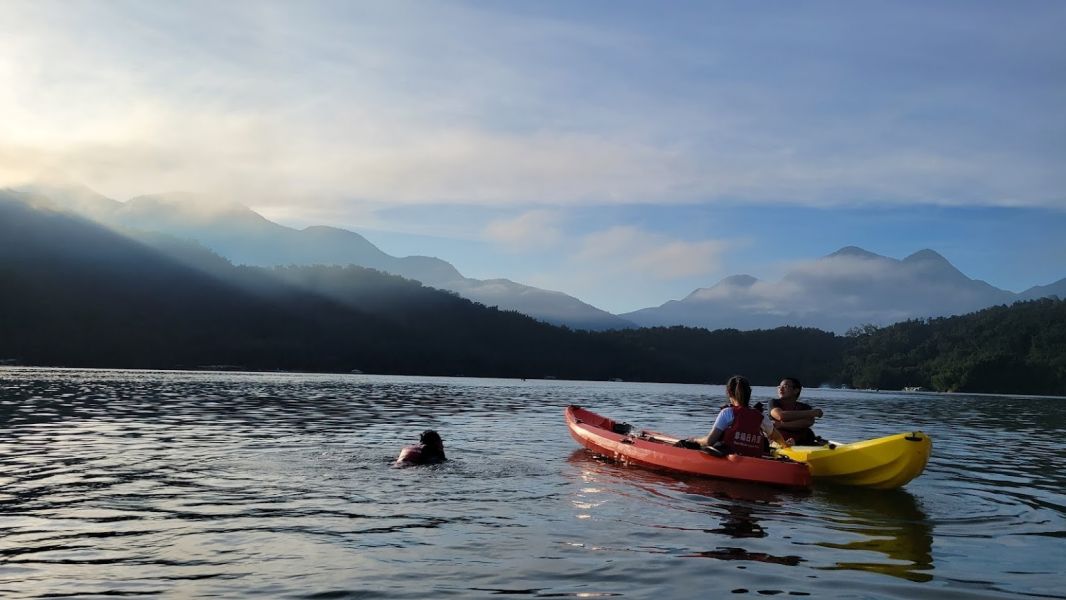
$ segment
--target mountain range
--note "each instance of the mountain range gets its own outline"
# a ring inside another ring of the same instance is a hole
[[[428,256],[393,257],[356,232],[325,226],[313,226],[298,230],[274,223],[239,203],[213,202],[191,194],[161,194],[140,196],[121,203],[82,186],[41,184],[18,189],[16,196],[29,203],[70,211],[108,226],[134,232],[157,232],[196,242],[234,263],[255,266],[296,265],[356,265],[402,276],[489,306],[520,312],[551,324],[591,330],[680,325],[713,329],[768,329],[786,325],[811,327],[841,333],[865,323],[881,326],[905,320],[961,314],[996,305],[1051,296],[1066,297],[1066,278],[1016,294],[964,275],[939,253],[925,248],[899,261],[851,245],[819,259],[797,264],[778,281],[763,281],[749,275],[733,275],[707,288],[699,288],[682,299],[619,315],[611,314],[564,293],[536,288],[506,279],[481,280],[464,277],[451,263]]]
[[[0,365],[175,369],[312,371],[520,378],[549,376],[567,379],[719,383],[738,371],[766,386],[788,373],[814,385],[854,385],[887,389],[919,385],[942,391],[1065,394],[1066,301],[1045,299],[989,308],[960,317],[905,322],[882,328],[862,328],[855,335],[841,336],[815,328],[783,327],[750,331],[680,327],[635,328],[596,332],[552,326],[517,312],[488,307],[403,277],[359,266],[237,266],[194,241],[154,232],[118,231],[69,212],[31,206],[23,195],[0,190]],[[936,258],[922,253],[908,264]]]
[[[601,330],[633,327],[631,323],[561,292],[540,289],[505,279],[482,280],[464,277],[453,265],[438,258],[425,256],[394,257],[382,251],[357,232],[327,226],[313,226],[298,230],[272,222],[239,203],[215,203],[194,195],[177,193],[138,196],[123,203],[103,196],[84,186],[40,184],[19,189],[23,195],[37,204],[72,211],[101,223],[126,230],[158,232],[196,241],[236,264],[255,266],[295,265],[357,265],[416,280],[428,286],[450,291],[481,304],[524,313],[550,324],[567,326],[577,329]]]
[[[819,259],[796,266],[779,281],[769,283],[745,274],[729,277],[710,287],[695,290],[684,299],[620,315],[642,326],[688,325],[709,328],[765,329],[785,325],[807,326],[840,333],[864,323],[882,326],[910,319],[964,314],[992,306],[1056,295],[1066,298],[1066,279],[1017,294],[968,277],[937,252],[925,248],[901,260],[881,256],[850,245]]]
[[[119,232],[78,215],[25,203],[24,196],[0,190],[0,364],[84,367],[234,369],[347,372],[356,369],[374,373],[514,377],[554,376],[576,379],[605,379],[637,373],[633,365],[667,380],[700,377],[702,372],[633,344],[547,324],[513,311],[500,311],[405,278],[358,266],[295,266],[271,268],[236,266],[197,243],[162,234]]]

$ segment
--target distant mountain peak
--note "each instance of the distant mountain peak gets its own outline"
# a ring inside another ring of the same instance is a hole
[[[1034,286],[1023,292],[1019,295],[1020,299],[1025,300],[1030,300],[1045,297],[1053,297],[1066,299],[1066,277],[1045,286]]]
[[[356,237],[365,239],[365,237],[353,231],[336,227],[323,225],[313,225],[304,227],[302,231],[309,235],[318,236],[334,236],[344,238]]]
[[[46,194],[75,194],[99,197],[104,197],[103,195],[81,182],[70,179],[63,179],[61,180],[38,180],[19,187],[18,189],[22,191],[28,191]]]
[[[379,249],[363,236],[356,232],[330,226],[315,225],[306,227],[299,232],[299,236],[306,239],[305,243],[307,248],[315,248],[314,252],[319,253],[311,262],[362,263],[362,266],[369,266],[373,268],[382,268],[393,259]],[[336,261],[325,260],[331,255],[340,260]],[[407,273],[397,273],[403,275]]]
[[[884,258],[877,254],[856,246],[846,246],[828,255],[827,258],[838,257],[879,258]]]
[[[214,197],[185,192],[170,192],[168,193],[143,195],[132,198],[125,203],[123,210],[126,216],[135,218],[151,215],[155,218],[175,218],[192,223],[214,222],[220,218],[237,219],[246,224],[261,226],[274,224],[250,208],[238,202],[229,200],[220,200]]]
[[[937,252],[926,248],[902,260],[875,254],[855,246],[847,246],[821,259],[799,263],[776,282],[758,282],[746,275],[727,277],[712,287],[698,289],[682,300],[665,303],[661,306],[619,315],[643,326],[663,326],[680,325],[705,327],[710,329],[728,327],[755,329],[788,325],[811,326],[840,332],[859,323],[887,324],[909,319],[962,314],[1016,299],[1017,295],[968,277]],[[1063,293],[1066,288],[1053,284],[1026,293],[1034,297]]]
[[[12,190],[28,197],[23,199],[36,206],[41,206],[59,210],[64,210],[96,218],[105,217],[121,207],[121,203],[105,196],[85,185],[74,180],[65,179],[61,180],[42,180],[18,187]]]
[[[961,282],[967,282],[968,284],[981,285],[993,288],[983,281],[972,280],[956,268],[953,264],[940,254],[930,249],[923,249],[905,258],[900,262],[901,266],[917,271],[924,272],[942,279],[951,279]]]
[[[255,212],[244,205],[232,200],[221,200],[217,198],[188,192],[177,191],[173,192],[135,196],[128,201],[126,205],[134,205],[163,206],[189,210],[221,212]]]
[[[950,263],[945,257],[933,250],[929,249],[922,249],[908,256],[901,261],[905,263],[923,262]]]
[[[708,288],[699,288],[690,293],[685,299],[685,301],[700,301],[718,298],[725,294],[731,294],[740,289],[749,289],[760,281],[751,275],[743,274],[739,274],[726,277]]]
[[[759,281],[758,279],[748,274],[739,274],[726,277],[717,283],[714,287],[721,286],[750,287]]]

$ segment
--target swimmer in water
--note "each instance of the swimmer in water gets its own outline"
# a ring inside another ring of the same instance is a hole
[[[446,461],[442,438],[435,430],[427,430],[421,433],[419,444],[406,446],[401,451],[395,463],[396,466],[436,464]]]

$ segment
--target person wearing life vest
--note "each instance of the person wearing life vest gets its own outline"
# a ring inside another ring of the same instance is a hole
[[[798,445],[816,445],[820,443],[820,438],[813,432],[812,427],[817,419],[823,416],[823,410],[813,408],[809,405],[798,400],[803,387],[798,379],[791,377],[785,377],[780,383],[777,389],[779,398],[770,402],[770,416],[776,427],[785,438]]]
[[[688,440],[702,447],[716,448],[726,453],[733,453],[748,456],[760,456],[764,454],[763,436],[784,446],[792,445],[776,431],[771,420],[761,412],[750,407],[751,389],[749,381],[744,377],[738,375],[729,379],[726,389],[730,404],[719,412],[708,436]]]

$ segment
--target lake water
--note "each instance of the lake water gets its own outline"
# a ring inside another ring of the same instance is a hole
[[[721,386],[324,375],[118,371],[0,368],[0,596],[6,598],[73,597],[480,598],[525,597],[641,598],[797,596],[833,597],[1066,598],[1062,568],[1066,553],[1066,452],[1061,439],[1066,421],[1065,399],[805,390],[803,399],[827,411],[817,432],[842,442],[916,429],[932,434],[935,450],[925,473],[901,490],[882,492],[820,486],[803,493],[713,480],[680,478],[596,460],[570,440],[561,413],[572,402],[641,427],[687,435],[704,434],[724,398]],[[399,450],[427,427],[442,432],[451,461],[436,467],[396,469],[389,466]],[[771,388],[755,388],[755,400],[771,397]]]

